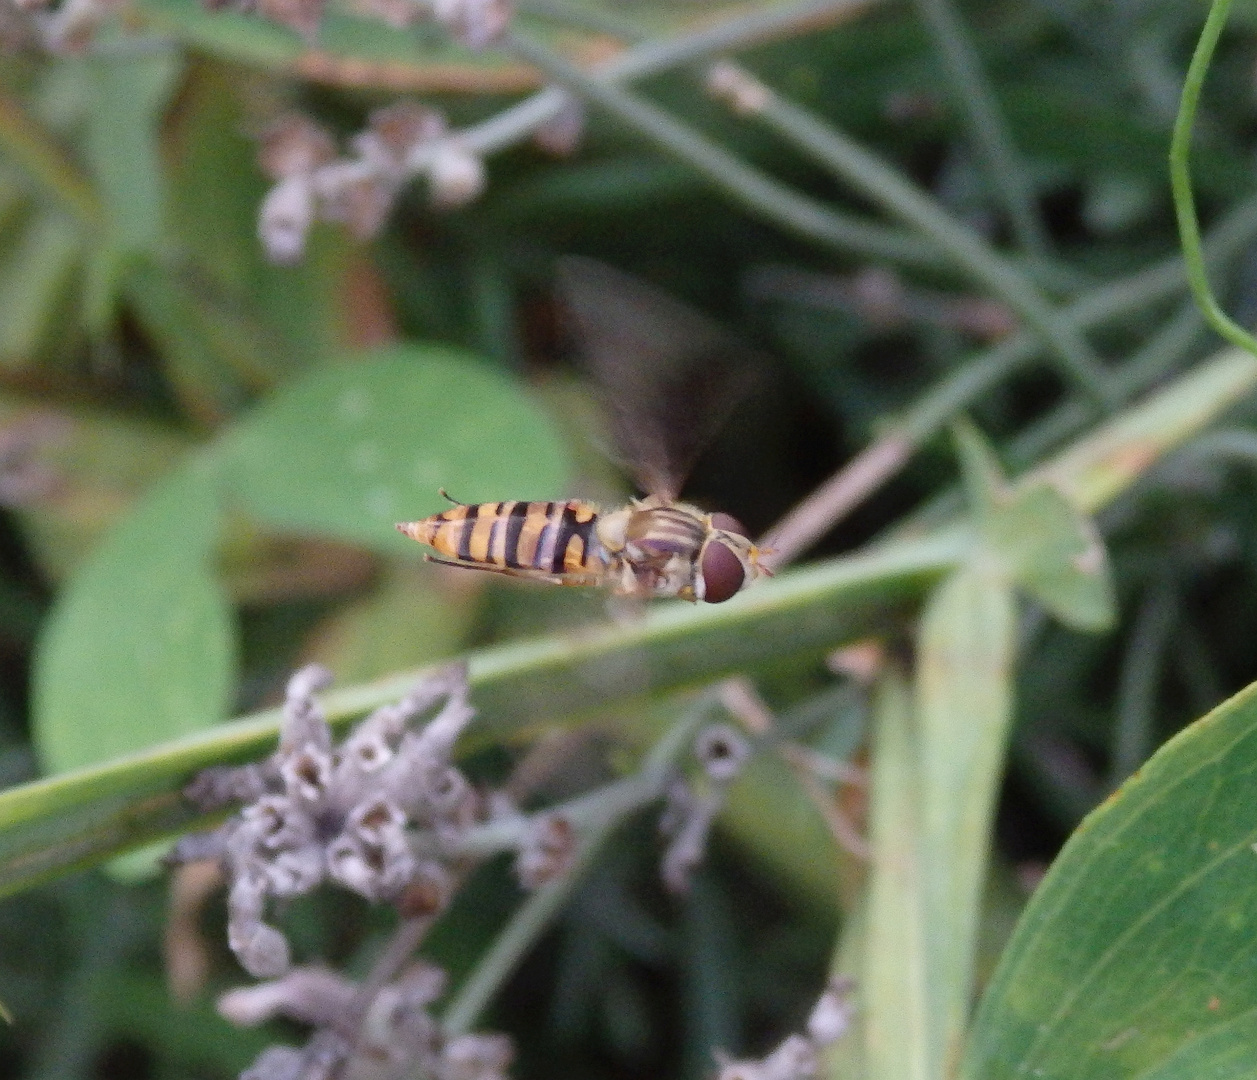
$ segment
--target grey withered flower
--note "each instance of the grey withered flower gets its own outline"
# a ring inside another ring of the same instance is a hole
[[[433,836],[429,849],[474,823],[476,795],[451,760],[455,740],[472,717],[464,668],[455,664],[423,680],[400,702],[375,710],[338,747],[314,695],[330,682],[330,674],[315,665],[301,670],[289,680],[278,750],[260,764],[207,770],[185,791],[189,798],[207,810],[234,802],[245,803],[239,813],[209,837],[192,837],[176,846],[175,859],[219,858],[228,881],[229,943],[244,967],[257,977],[277,977],[290,967],[289,949],[283,934],[265,921],[268,901],[303,895],[327,880],[375,901],[397,903],[412,884],[443,904],[451,892],[445,867],[420,851],[423,831]],[[412,730],[413,722],[436,709],[427,724]]]

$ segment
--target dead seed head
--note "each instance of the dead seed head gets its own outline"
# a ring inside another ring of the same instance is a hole
[[[280,116],[263,128],[258,137],[258,162],[263,171],[271,180],[278,181],[296,175],[309,173],[334,159],[336,152],[335,142],[324,128],[302,113],[290,112]]]

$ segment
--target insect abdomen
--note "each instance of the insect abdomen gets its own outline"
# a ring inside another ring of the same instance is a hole
[[[408,536],[431,547],[445,557],[463,563],[507,569],[524,569],[556,574],[592,572],[603,569],[593,534],[598,511],[592,504],[571,500],[563,502],[512,502],[457,505],[437,515],[401,527]]]

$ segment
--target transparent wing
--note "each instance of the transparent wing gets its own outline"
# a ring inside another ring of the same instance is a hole
[[[761,359],[718,323],[635,278],[589,258],[565,257],[557,263],[560,292],[586,364],[602,392],[619,454],[643,491],[674,500],[695,461],[742,397],[752,389]]]

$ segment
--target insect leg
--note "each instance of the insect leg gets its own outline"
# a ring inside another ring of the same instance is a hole
[[[443,487],[438,489],[438,494],[449,502],[456,506],[467,506],[470,504],[463,503],[449,495],[447,491]]]

